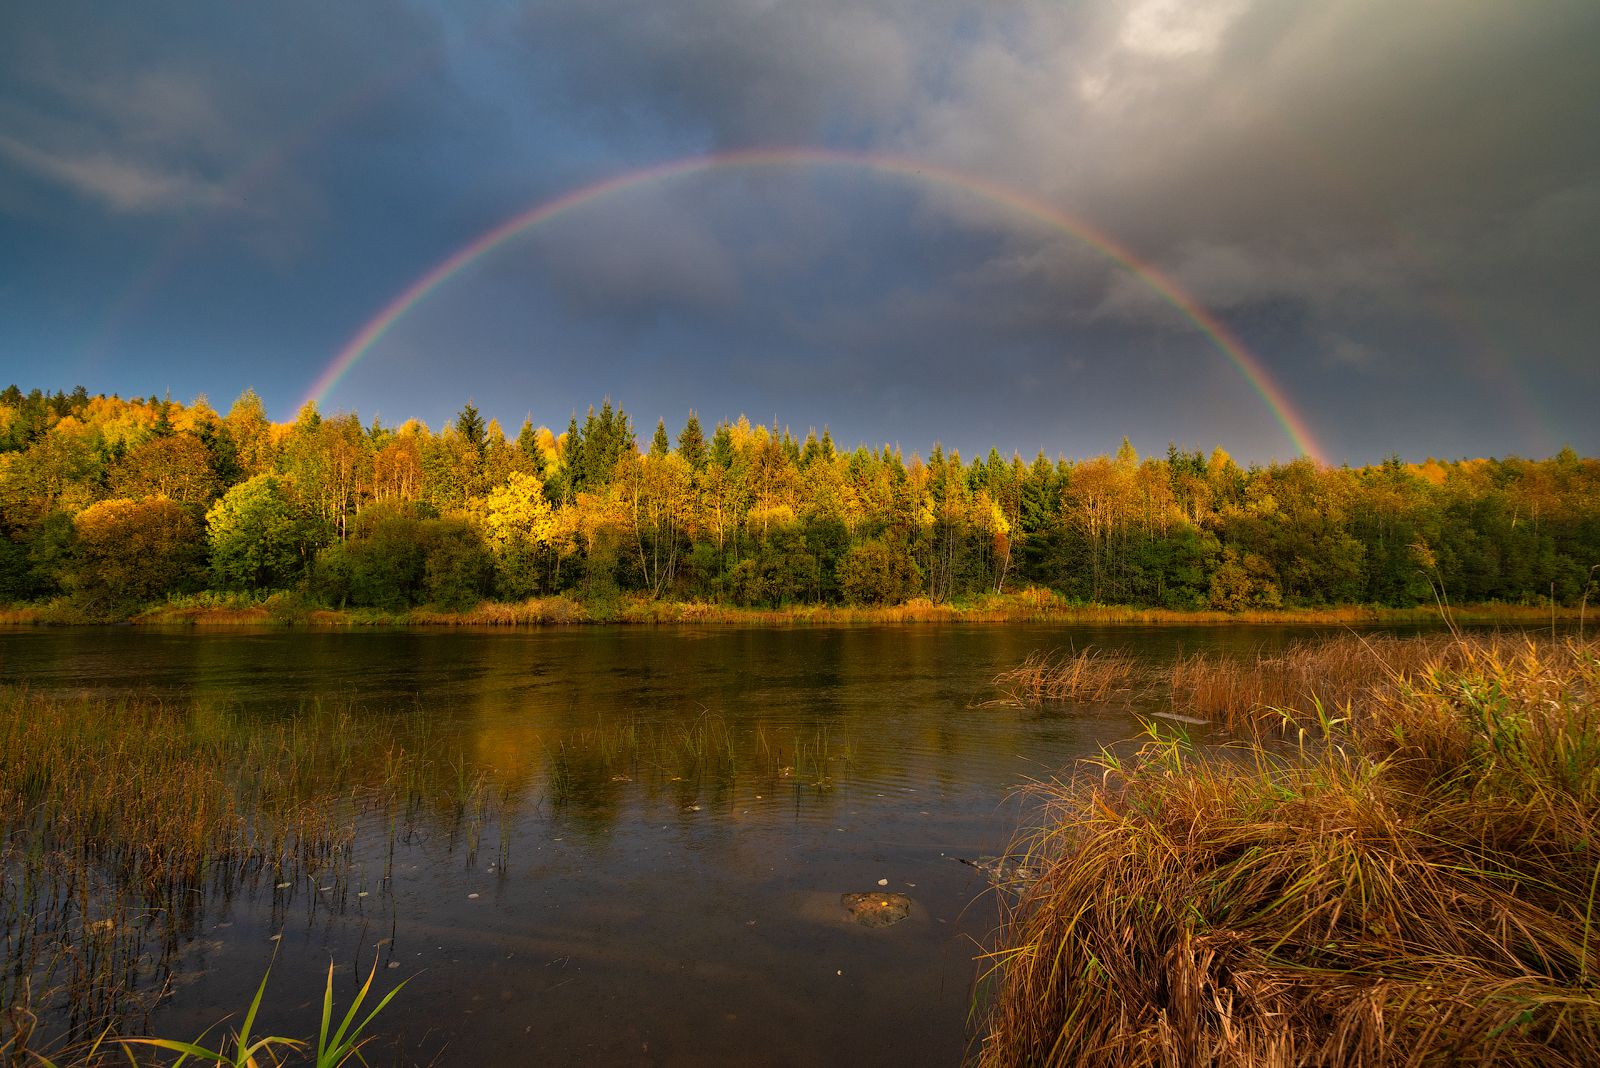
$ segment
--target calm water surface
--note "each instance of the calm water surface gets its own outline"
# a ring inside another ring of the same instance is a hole
[[[185,707],[239,707],[247,718],[311,717],[318,705],[350,708],[358,720],[425,716],[444,750],[512,785],[514,810],[476,849],[442,823],[402,837],[391,861],[387,833],[365,835],[348,892],[329,896],[308,885],[275,892],[270,880],[210,903],[183,953],[177,988],[151,1021],[157,1033],[187,1038],[246,1004],[277,946],[264,1023],[279,1033],[312,1033],[329,958],[342,964],[340,996],[378,954],[382,981],[410,980],[384,1018],[373,1060],[447,1064],[959,1064],[966,1049],[979,953],[993,930],[997,909],[980,872],[956,861],[1001,853],[1025,813],[1014,789],[1137,732],[1139,723],[1125,708],[1090,709],[1067,717],[977,706],[995,695],[988,680],[1034,651],[1093,645],[1164,659],[1179,651],[1269,649],[1312,632],[1277,628],[920,627],[781,629],[601,627],[527,631],[165,631],[129,628],[0,630],[0,681],[45,693],[142,694]],[[626,727],[666,738],[711,720],[725,729],[746,765],[759,745],[770,767],[714,781],[590,762],[557,785],[551,755]],[[879,886],[913,899],[908,920],[877,931],[847,923],[838,896]]]

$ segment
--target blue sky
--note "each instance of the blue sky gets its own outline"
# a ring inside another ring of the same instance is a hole
[[[247,385],[286,419],[336,352],[397,293],[481,232],[547,199],[637,168],[718,152],[798,146],[893,154],[1004,186],[1101,229],[1170,277],[1242,338],[1335,460],[1600,450],[1600,298],[1600,5],[1137,0],[1126,4],[880,0],[503,3],[12,4],[0,16],[0,377],[24,386],[207,396],[222,409]],[[1286,458],[1293,446],[1237,368],[1150,287],[1083,241],[981,197],[897,174],[802,165],[679,176],[568,212],[484,257],[400,320],[327,398],[328,406],[439,425],[469,399],[513,430],[525,416],[560,429],[569,413],[609,395],[647,429],[662,415],[675,430],[687,413],[832,428],[838,439],[1083,455],[1112,450],[1125,434],[1143,451],[1221,445],[1245,459]]]

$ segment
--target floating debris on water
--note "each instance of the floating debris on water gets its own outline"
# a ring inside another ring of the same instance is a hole
[[[1020,863],[1015,858],[1005,857],[985,857],[974,860],[959,857],[954,858],[963,864],[976,868],[984,874],[992,884],[998,887],[1007,887],[1018,888],[1031,882],[1039,875],[1036,870]]]
[[[840,900],[850,919],[864,926],[876,928],[890,926],[908,917],[911,907],[911,899],[902,894],[879,892],[843,893]]]

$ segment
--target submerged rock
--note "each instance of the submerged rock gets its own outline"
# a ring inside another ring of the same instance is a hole
[[[840,898],[841,903],[852,920],[866,927],[886,927],[899,922],[908,916],[911,908],[911,899],[904,895],[879,891],[873,892],[843,893]]]

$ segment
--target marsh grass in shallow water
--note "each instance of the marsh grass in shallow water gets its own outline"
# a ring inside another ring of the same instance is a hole
[[[1248,744],[1220,753],[1195,753],[1179,739],[1155,735],[1131,761],[1109,755],[1077,777],[1038,788],[1049,812],[1043,829],[1017,845],[1040,876],[1011,900],[989,977],[996,993],[976,1054],[981,1065],[1592,1065],[1600,1042],[1600,935],[1594,926],[1600,862],[1600,645],[1502,639],[1429,641],[1406,649],[1423,662],[1382,676],[1363,669],[1342,711],[1313,692],[1288,711],[1289,739]]]
[[[1115,703],[1146,710],[1155,699],[1166,703],[1166,716],[1183,723],[1213,723],[1244,734],[1282,729],[1286,712],[1320,707],[1331,713],[1388,687],[1398,677],[1409,675],[1430,664],[1459,665],[1465,649],[1512,656],[1527,639],[1504,634],[1475,636],[1466,646],[1452,635],[1409,637],[1351,634],[1326,639],[1295,641],[1280,650],[1244,656],[1199,652],[1158,663],[1139,658],[1126,651],[1094,648],[1031,654],[1024,662],[997,675],[991,682],[1003,695],[986,705],[1017,707]]]
[[[112,1036],[139,1022],[168,991],[183,947],[202,927],[210,902],[258,892],[277,900],[284,884],[328,887],[314,907],[337,909],[348,895],[357,830],[406,836],[423,825],[463,837],[471,852],[482,824],[494,817],[494,795],[482,770],[452,761],[422,720],[399,716],[379,726],[342,708],[312,704],[273,722],[249,721],[234,709],[172,706],[152,699],[65,699],[0,689],[0,959],[0,1063],[26,1063],[30,1049],[71,1044],[109,1029]]]
[[[991,703],[1028,707],[1050,702],[1073,701],[1104,702],[1114,700],[1132,701],[1149,685],[1151,671],[1130,653],[1089,648],[1078,651],[1071,650],[1031,654],[1023,663],[996,676],[991,683],[1005,695],[999,701]]]
[[[1172,712],[1205,718],[1235,730],[1253,730],[1281,725],[1284,710],[1309,711],[1316,703],[1331,711],[1365,699],[1428,666],[1460,666],[1471,655],[1515,656],[1527,639],[1510,635],[1480,635],[1465,643],[1452,636],[1403,637],[1351,634],[1317,641],[1298,641],[1279,651],[1245,658],[1203,654],[1180,657],[1167,665],[1158,684],[1168,695]]]

